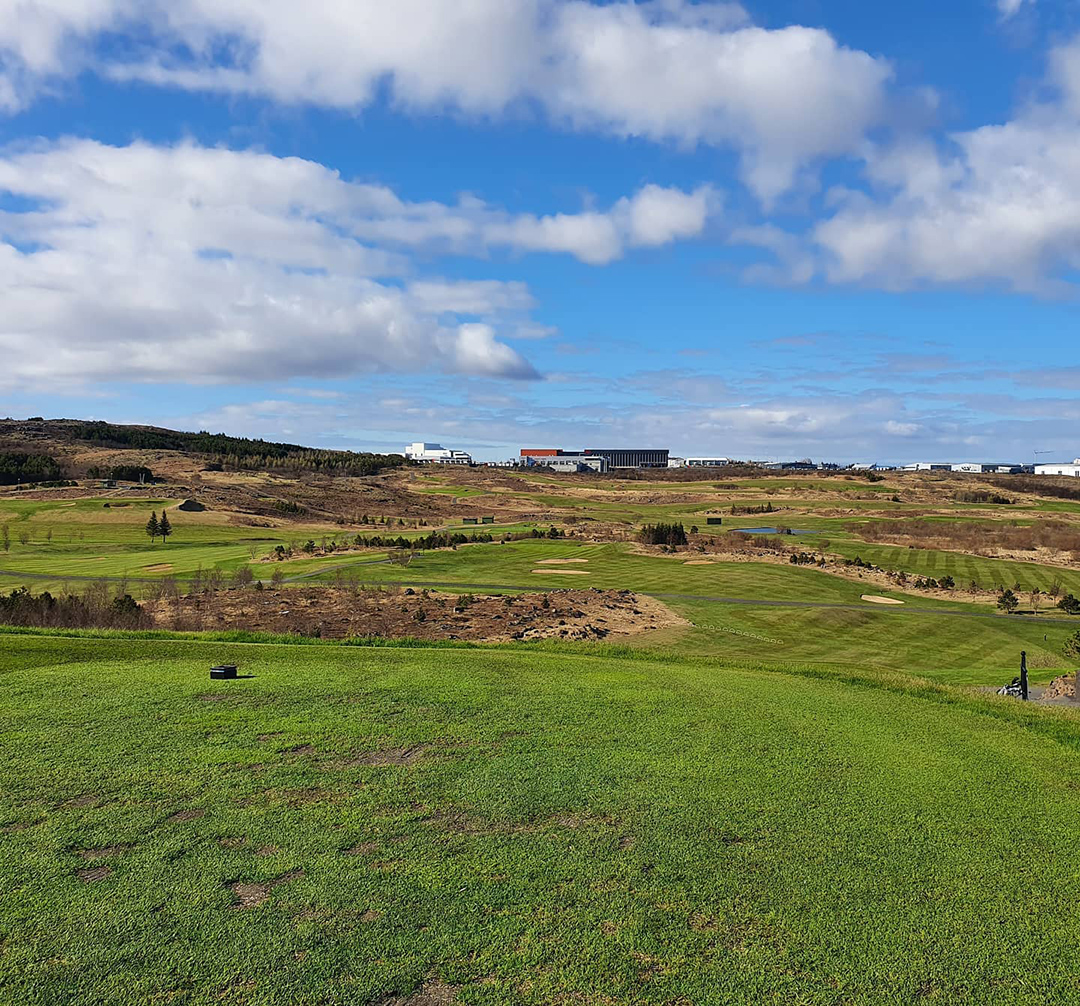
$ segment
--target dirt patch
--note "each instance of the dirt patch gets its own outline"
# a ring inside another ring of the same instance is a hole
[[[418,990],[408,995],[399,997],[391,997],[380,1001],[374,1006],[450,1006],[456,999],[456,989],[439,981],[428,981]]]
[[[375,852],[378,847],[378,843],[374,842],[365,842],[349,848],[341,853],[348,856],[368,856]]]
[[[535,569],[531,571],[534,574],[559,575],[589,575],[589,571],[564,569]]]
[[[862,600],[870,603],[886,605],[902,605],[906,602],[902,600],[890,598],[883,596],[865,594],[861,596]]]
[[[227,849],[236,850],[244,848],[247,844],[247,837],[230,837],[226,836],[218,839],[218,844],[222,847]]]
[[[118,844],[109,846],[97,848],[90,848],[77,850],[76,855],[85,860],[96,860],[100,859],[113,858],[120,855],[129,850],[132,846],[125,844]]]
[[[268,857],[276,855],[280,853],[280,848],[274,845],[265,845],[256,850],[255,855],[261,857]]]
[[[183,823],[198,819],[205,815],[205,810],[200,808],[193,808],[179,811],[173,814],[166,819],[166,823]]]
[[[158,564],[148,565],[143,568],[149,572],[163,572],[173,570],[173,564],[169,563],[156,563]]]
[[[589,563],[590,560],[586,559],[552,558],[538,561],[537,565],[559,565],[582,564]]]
[[[111,875],[113,871],[110,867],[102,865],[100,866],[82,868],[75,871],[75,875],[82,883],[94,883],[105,879]]]
[[[45,819],[41,818],[33,821],[23,822],[12,822],[0,828],[0,833],[5,834],[11,834],[31,829],[43,823]]]
[[[689,624],[657,600],[627,591],[588,589],[564,589],[508,595],[453,594],[407,588],[391,589],[350,589],[343,587],[298,587],[294,588],[236,589],[146,603],[155,626],[166,628],[179,624],[219,629],[230,628],[327,638],[372,637],[501,642],[519,639],[550,638],[596,640]],[[586,571],[539,568],[535,572],[559,575],[585,575]],[[202,701],[225,701],[234,695],[210,693],[198,697]]]
[[[235,882],[227,885],[237,899],[232,908],[237,909],[250,909],[262,904],[268,900],[270,892],[276,887],[304,876],[304,871],[300,869],[295,869],[275,879],[258,883],[248,882]]]
[[[97,806],[103,798],[97,794],[87,793],[71,799],[65,802],[62,806],[66,808],[79,809]]]

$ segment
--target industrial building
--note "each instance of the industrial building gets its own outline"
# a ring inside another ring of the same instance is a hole
[[[711,458],[701,457],[689,457],[685,459],[685,467],[723,467],[733,463],[730,458],[722,457],[715,457]]]
[[[573,462],[584,463],[593,470],[653,468],[667,468],[669,461],[669,451],[654,449],[586,449],[582,451],[569,451],[547,448],[529,448],[520,450],[521,462],[527,465],[546,465],[563,471],[578,470],[571,467],[556,467],[560,462],[570,466]],[[595,462],[600,460],[605,461],[607,467],[603,469],[597,468]]]
[[[1040,475],[1052,475],[1076,477],[1080,477],[1080,458],[1076,458],[1071,464],[1061,463],[1039,464],[1035,466],[1035,474]]]
[[[591,456],[597,456],[606,458],[611,469],[668,468],[670,450],[650,449],[605,449],[587,448],[584,453]]]
[[[418,442],[409,445],[405,448],[404,455],[407,459],[421,463],[467,465],[473,465],[472,457],[466,452],[448,449],[437,443]]]
[[[1023,471],[1025,466],[1017,464],[985,463],[961,463],[952,465],[952,471],[957,472],[983,474],[987,473],[998,474],[1015,474]]]
[[[595,456],[582,455],[580,456],[567,456],[548,459],[545,464],[553,470],[562,473],[590,472],[605,473],[610,469],[606,458]]]

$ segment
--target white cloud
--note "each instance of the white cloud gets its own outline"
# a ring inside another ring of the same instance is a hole
[[[806,237],[768,226],[735,230],[731,242],[765,248],[773,254],[777,264],[753,267],[748,278],[805,282],[819,275],[833,283],[858,283],[894,290],[936,285],[996,285],[1019,291],[1046,294],[1067,289],[1080,265],[1080,43],[1080,39],[1052,51],[1049,62],[1052,99],[1025,106],[1011,121],[954,134],[941,143],[922,138],[867,152],[865,188],[839,188],[828,194],[829,216],[812,226]]]
[[[533,302],[524,286],[518,283],[378,280],[409,269],[402,257],[362,245],[349,232],[350,211],[385,199],[384,193],[350,185],[323,167],[305,161],[191,146],[114,148],[88,141],[72,141],[0,156],[0,189],[27,201],[27,209],[0,213],[0,318],[5,383],[140,380],[189,382],[278,380],[298,376],[337,377],[359,372],[432,370],[503,377],[535,377],[535,371],[523,357],[495,337],[499,323],[518,324]]]
[[[818,158],[857,154],[869,129],[880,121],[892,70],[885,60],[841,46],[827,31],[796,26],[771,31],[752,25],[739,4],[674,0],[598,4],[581,0],[393,0],[167,0],[36,0],[16,5],[17,16],[0,34],[0,96],[9,109],[25,101],[33,88],[76,73],[89,64],[114,78],[199,90],[256,95],[280,102],[357,109],[371,103],[384,87],[396,105],[420,111],[451,109],[472,115],[496,116],[526,105],[538,106],[552,121],[605,134],[689,145],[701,143],[731,147],[741,152],[744,179],[767,202],[786,192],[806,165]],[[129,34],[135,54],[122,61],[95,53],[96,37],[106,29]],[[607,237],[584,233],[590,222],[579,219],[573,239],[602,256]],[[550,221],[536,239],[560,241],[563,224]]]
[[[1009,19],[1016,15],[1022,7],[1029,3],[1033,3],[1035,0],[996,0],[996,5],[1000,16],[1004,19]]]

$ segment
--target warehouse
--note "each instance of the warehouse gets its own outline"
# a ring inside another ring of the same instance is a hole
[[[587,455],[606,458],[611,469],[668,468],[670,450],[648,449],[586,449],[583,453]]]
[[[528,465],[543,465],[552,466],[556,460],[563,459],[569,462],[576,461],[580,462],[589,461],[588,467],[598,470],[593,463],[598,459],[605,459],[608,469],[668,468],[670,450],[648,449],[586,449],[582,451],[571,451],[549,448],[529,448],[520,450],[522,463]],[[572,470],[570,467],[559,470]]]
[[[1076,458],[1071,464],[1063,463],[1041,464],[1035,466],[1035,473],[1038,475],[1052,475],[1076,477],[1080,477],[1080,458]]]

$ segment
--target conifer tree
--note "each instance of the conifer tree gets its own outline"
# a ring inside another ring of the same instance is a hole
[[[145,529],[147,534],[151,538],[152,544],[156,539],[160,532],[160,526],[155,512],[153,512],[147,522]]]
[[[164,510],[158,524],[158,533],[162,538],[163,544],[167,543],[167,537],[172,534],[172,527]]]

